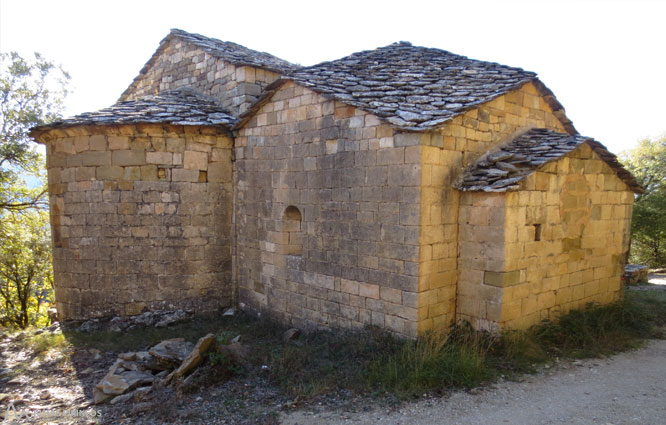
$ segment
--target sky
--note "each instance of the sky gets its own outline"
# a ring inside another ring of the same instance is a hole
[[[0,52],[16,51],[25,57],[36,51],[60,65],[71,74],[71,93],[66,100],[66,116],[96,110],[112,105],[152,55],[171,28],[177,28],[268,52],[294,63],[309,65],[404,40],[416,45],[439,48],[472,58],[496,62],[537,72],[542,82],[552,90],[581,134],[595,138],[616,153],[631,148],[642,138],[666,134],[666,0],[554,0],[506,1],[498,0],[382,1],[344,0],[326,1],[292,1],[116,0],[112,1],[0,0]]]

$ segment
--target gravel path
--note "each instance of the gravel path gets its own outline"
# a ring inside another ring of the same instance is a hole
[[[486,425],[501,424],[523,425],[548,424],[565,424],[580,425],[594,424],[611,425],[630,424],[650,425],[666,424],[666,340],[649,341],[645,348],[604,359],[595,359],[562,364],[535,375],[526,376],[522,382],[502,382],[473,394],[461,391],[439,399],[430,399],[409,404],[396,411],[377,410],[361,413],[296,411],[282,417],[282,424],[298,425],[347,424],[399,424],[403,425],[442,424]]]

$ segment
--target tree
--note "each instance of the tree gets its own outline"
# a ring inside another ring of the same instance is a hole
[[[31,127],[50,122],[60,117],[63,110],[63,100],[67,93],[69,75],[59,67],[36,53],[34,61],[27,61],[16,53],[0,54],[0,210],[18,210],[35,206],[46,206],[45,187],[32,187],[22,184],[22,176],[29,175],[43,179],[43,157],[34,147],[28,134]]]
[[[3,223],[0,236],[2,240],[0,247],[0,325],[23,328],[36,324],[44,312],[40,311],[41,304],[47,305],[53,302],[50,235],[48,228],[48,212],[43,210],[32,210],[23,214],[15,214],[11,219]]]
[[[53,297],[50,242],[44,169],[44,156],[36,149],[29,136],[29,129],[36,125],[45,124],[59,118],[63,109],[63,100],[67,93],[69,75],[51,62],[36,53],[33,60],[26,60],[16,53],[0,54],[0,325],[24,328],[39,320],[39,305],[43,302],[51,302]]]
[[[631,261],[635,263],[645,264],[651,267],[664,267],[666,263],[666,135],[653,140],[649,139],[641,140],[636,148],[622,154],[621,159],[626,167],[645,188],[645,193],[636,197],[632,222],[632,238]]]

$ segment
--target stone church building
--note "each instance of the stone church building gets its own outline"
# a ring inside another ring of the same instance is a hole
[[[173,29],[114,106],[32,129],[33,138],[46,146],[57,306],[62,319],[138,314],[148,310],[183,308],[203,312],[233,305],[302,327],[358,328],[372,324],[408,337],[464,319],[481,329],[522,328],[590,302],[607,303],[620,297],[634,195],[642,189],[603,144],[578,134],[554,95],[532,72],[402,42],[303,68],[264,52]]]

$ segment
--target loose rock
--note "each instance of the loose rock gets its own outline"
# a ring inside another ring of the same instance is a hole
[[[148,351],[150,355],[154,357],[161,366],[162,364],[165,368],[172,369],[178,367],[194,348],[194,344],[187,342],[182,338],[176,338],[163,341],[152,348]]]
[[[118,395],[122,394],[128,390],[131,385],[124,379],[120,376],[111,374],[104,377],[96,387],[100,390],[105,394],[112,395]]]
[[[184,321],[188,318],[188,314],[182,310],[178,310],[174,312],[164,315],[155,325],[156,328],[166,327],[173,324]]]
[[[299,337],[301,333],[301,330],[297,328],[291,328],[289,329],[283,333],[282,338],[283,342],[286,343]]]
[[[174,378],[182,376],[200,364],[203,360],[203,354],[209,350],[215,341],[215,337],[212,333],[200,338],[190,353],[183,361],[180,366],[167,377],[167,382],[171,381]]]

